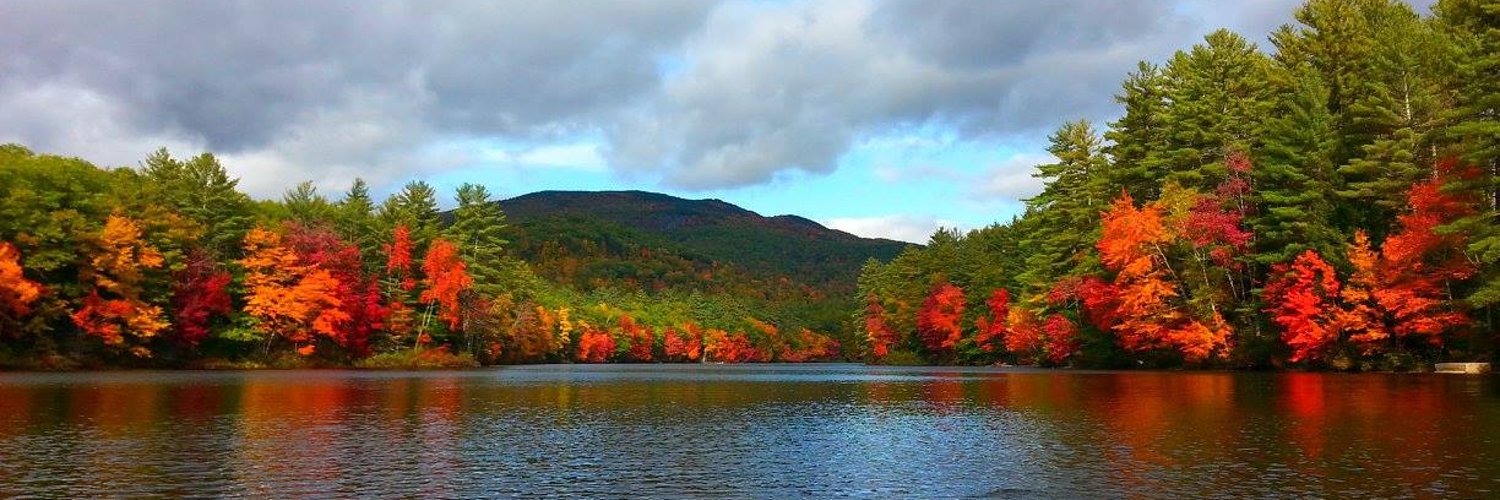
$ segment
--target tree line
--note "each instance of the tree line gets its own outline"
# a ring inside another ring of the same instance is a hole
[[[299,184],[278,200],[252,200],[211,153],[180,159],[161,149],[136,168],[101,168],[80,159],[38,154],[16,144],[0,146],[0,366],[35,368],[118,366],[188,367],[331,366],[405,367],[547,362],[802,362],[839,357],[839,343],[806,327],[783,330],[734,297],[681,294],[644,295],[601,286],[586,292],[540,280],[507,246],[505,215],[485,187],[467,183],[456,189],[454,210],[441,212],[434,187],[416,180],[377,204],[364,180],[356,180],[337,202],[326,198],[310,183]]]
[[[1045,186],[1014,220],[973,231],[939,230],[925,248],[912,249],[889,262],[867,262],[858,285],[864,303],[853,319],[864,327],[869,357],[887,362],[1043,364],[1110,367],[1133,366],[1323,367],[1341,369],[1411,369],[1435,360],[1490,360],[1500,325],[1500,159],[1500,3],[1490,0],[1440,0],[1429,17],[1392,0],[1310,0],[1295,10],[1295,22],[1269,34],[1269,52],[1229,30],[1219,30],[1160,64],[1141,62],[1114,97],[1124,114],[1101,131],[1086,121],[1067,122],[1048,137],[1055,163],[1036,166]]]

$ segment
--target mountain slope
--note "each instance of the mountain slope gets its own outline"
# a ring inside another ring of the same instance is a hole
[[[510,221],[514,249],[536,265],[543,276],[587,288],[617,280],[648,290],[683,287],[706,291],[729,291],[707,281],[740,280],[757,287],[801,287],[817,295],[846,295],[852,291],[860,266],[869,258],[888,260],[910,244],[890,240],[861,238],[794,215],[767,217],[719,200],[689,200],[662,194],[637,191],[580,192],[572,191],[540,191],[499,202]]]

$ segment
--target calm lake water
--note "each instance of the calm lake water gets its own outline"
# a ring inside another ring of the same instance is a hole
[[[678,496],[1057,496],[1500,496],[1500,381],[1490,376],[1064,372],[811,365],[712,366],[612,365],[516,367],[460,372],[267,371],[255,372],[119,372],[52,374],[0,374],[0,496],[187,495],[286,496],[481,496],[539,494]]]

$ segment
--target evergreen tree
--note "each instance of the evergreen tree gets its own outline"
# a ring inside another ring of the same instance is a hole
[[[1333,170],[1332,156],[1335,143],[1332,117],[1326,108],[1327,92],[1318,74],[1305,64],[1287,74],[1290,86],[1278,104],[1273,118],[1268,121],[1258,163],[1252,171],[1255,188],[1253,195],[1258,207],[1249,221],[1256,236],[1256,262],[1266,265],[1286,262],[1310,248],[1322,255],[1331,255],[1341,240],[1339,233],[1330,225],[1334,210],[1332,186]]]
[[[409,231],[415,255],[424,255],[428,245],[439,233],[439,212],[434,187],[422,181],[413,181],[407,183],[402,190],[388,197],[379,209],[378,216],[383,228],[394,228],[399,225],[405,225]]]
[[[1344,105],[1344,135],[1342,145],[1350,156],[1338,170],[1345,184],[1338,194],[1360,207],[1354,217],[1344,217],[1356,227],[1387,227],[1405,204],[1403,196],[1407,187],[1429,174],[1436,159],[1432,153],[1430,134],[1437,125],[1442,103],[1437,52],[1438,43],[1431,28],[1406,6],[1381,2],[1370,5],[1365,16],[1369,25],[1364,75],[1350,84],[1357,90]]]
[[[324,196],[317,192],[315,185],[310,181],[304,181],[284,193],[282,202],[291,220],[307,225],[328,220],[333,212],[333,206]]]
[[[1137,71],[1129,74],[1123,85],[1123,93],[1115,95],[1115,101],[1125,106],[1125,114],[1117,121],[1109,124],[1110,129],[1103,135],[1111,144],[1105,148],[1112,161],[1109,183],[1112,189],[1122,189],[1139,199],[1152,199],[1158,195],[1164,174],[1161,170],[1160,156],[1152,154],[1163,150],[1163,132],[1169,82],[1157,66],[1143,61],[1138,64]]]
[[[508,242],[501,236],[506,225],[503,212],[485,187],[477,184],[465,183],[458,188],[456,198],[458,205],[453,214],[453,221],[444,231],[445,237],[457,243],[462,256],[469,266],[469,273],[474,279],[476,290],[487,296],[497,295],[506,291],[504,245]]]
[[[382,261],[379,257],[384,236],[375,218],[375,208],[369,192],[368,184],[361,178],[356,178],[350,188],[335,206],[333,211],[335,227],[344,238],[359,247],[366,263],[374,265]]]
[[[226,256],[239,254],[242,238],[254,224],[255,205],[248,196],[237,190],[238,180],[230,177],[224,168],[212,154],[204,153],[185,161],[174,159],[163,147],[147,157],[141,169],[146,179],[150,195],[155,201],[180,213],[204,228],[204,247]]]
[[[1109,203],[1108,170],[1109,164],[1102,152],[1102,141],[1087,121],[1068,122],[1049,137],[1048,151],[1058,159],[1057,163],[1038,166],[1034,176],[1047,180],[1044,191],[1026,202],[1037,213],[1046,229],[1037,239],[1037,251],[1027,259],[1027,271],[1022,280],[1029,283],[1050,283],[1059,277],[1087,272],[1098,266],[1088,250],[1097,239],[1099,215]]]
[[[1460,219],[1451,229],[1464,230],[1472,236],[1468,251],[1482,266],[1478,288],[1469,297],[1475,305],[1490,307],[1491,328],[1495,326],[1495,308],[1500,305],[1500,0],[1442,0],[1434,8],[1440,28],[1453,46],[1458,62],[1454,79],[1456,89],[1454,107],[1448,117],[1453,123],[1446,133],[1461,153],[1464,161],[1480,170],[1478,176],[1449,187],[1470,192],[1483,201],[1477,214]]]
[[[1273,101],[1266,83],[1270,62],[1254,45],[1240,35],[1221,29],[1208,35],[1203,43],[1176,53],[1166,66],[1165,75],[1169,81],[1169,101],[1161,134],[1165,142],[1163,149],[1144,161],[1161,163],[1165,181],[1174,181],[1187,188],[1208,191],[1228,177],[1222,162],[1230,151],[1254,150],[1261,123],[1268,115]]]

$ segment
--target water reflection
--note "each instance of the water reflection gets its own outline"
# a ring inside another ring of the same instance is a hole
[[[779,496],[836,494],[974,496],[1080,495],[1135,496],[1490,496],[1500,485],[1500,392],[1494,378],[1388,375],[1069,372],[880,368],[845,365],[781,366],[647,366],[523,367],[471,372],[392,373],[338,372],[0,374],[0,496],[162,495],[357,496],[381,493],[408,496],[464,496],[526,493]]]

